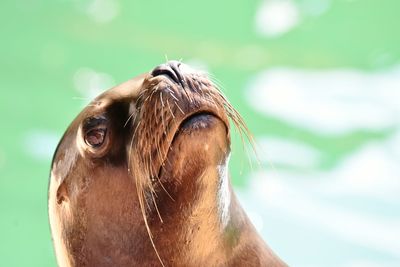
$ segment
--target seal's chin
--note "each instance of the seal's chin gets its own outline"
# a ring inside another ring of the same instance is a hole
[[[160,171],[160,176],[165,178],[167,177],[180,180],[187,178],[194,178],[211,166],[219,166],[226,158],[229,153],[229,149],[230,143],[228,127],[224,121],[214,114],[205,112],[197,113],[190,116],[183,121],[175,135],[169,149],[165,166]]]

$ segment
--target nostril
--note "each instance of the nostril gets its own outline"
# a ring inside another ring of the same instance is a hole
[[[166,75],[167,76],[177,83],[179,83],[180,80],[179,79],[175,72],[169,65],[164,64],[156,67],[151,73],[152,76],[154,77],[162,75]]]
[[[184,87],[184,81],[183,76],[179,68],[180,64],[180,62],[175,61],[171,61],[169,62],[168,63],[168,64],[175,73],[178,79],[180,84]]]
[[[153,77],[159,76],[161,75],[165,75],[172,79],[175,82],[182,85],[184,88],[184,80],[183,76],[179,67],[182,64],[178,61],[170,61],[165,64],[160,65],[155,68],[151,73]]]

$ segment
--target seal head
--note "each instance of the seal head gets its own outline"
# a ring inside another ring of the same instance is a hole
[[[285,265],[272,252],[258,235],[237,201],[228,178],[227,172],[230,150],[230,137],[229,118],[241,129],[247,130],[240,116],[206,75],[195,71],[178,61],[170,61],[149,72],[108,90],[92,101],[71,123],[60,142],[54,155],[49,186],[49,215],[54,245],[59,266],[271,266],[281,266]]]

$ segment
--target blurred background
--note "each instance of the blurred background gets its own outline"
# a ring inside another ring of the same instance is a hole
[[[124,1],[116,0],[17,0],[0,2],[0,19],[0,119],[2,123],[0,139],[0,250],[1,266],[56,266],[52,247],[47,214],[47,186],[51,157],[57,143],[66,127],[89,100],[104,90],[149,70],[168,59],[177,59],[209,72],[218,80],[231,102],[243,115],[257,142],[259,160],[257,164],[253,153],[243,151],[239,138],[235,134],[230,167],[232,179],[241,201],[255,225],[270,246],[291,266],[383,267],[400,265],[400,15],[400,2],[396,0],[296,0],[199,1],[171,0]]]

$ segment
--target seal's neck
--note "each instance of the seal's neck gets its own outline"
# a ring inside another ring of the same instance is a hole
[[[151,228],[154,239],[154,243],[162,258],[174,258],[172,254],[179,252],[183,260],[182,265],[189,262],[201,264],[206,259],[216,263],[223,262],[223,260],[235,246],[239,239],[242,216],[232,218],[231,213],[233,212],[238,213],[238,208],[229,180],[227,167],[228,157],[223,163],[213,166],[207,167],[202,173],[190,178],[186,177],[184,181],[179,187],[179,191],[173,194],[174,200],[166,198],[162,199],[163,203],[159,209],[163,221],[161,223],[158,219],[154,219]],[[167,249],[172,246],[180,248],[174,252]],[[232,211],[232,206],[237,207]]]

